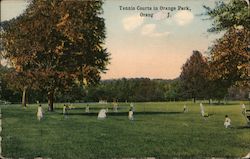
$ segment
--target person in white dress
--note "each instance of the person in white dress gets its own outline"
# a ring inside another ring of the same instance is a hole
[[[85,109],[85,112],[88,113],[89,113],[89,105],[87,105]]]
[[[130,120],[134,120],[132,108],[130,108],[128,115],[128,119]]]
[[[225,128],[227,128],[231,126],[231,119],[227,116],[229,115],[225,115],[225,120],[224,124]]]
[[[133,113],[135,111],[134,104],[132,103],[130,103],[130,109],[132,109]]]
[[[241,108],[242,106],[242,113],[244,116],[246,112],[246,108],[245,104],[242,104]]]
[[[204,108],[202,103],[200,103],[200,105],[201,115],[204,116],[205,112],[204,113]]]
[[[65,104],[64,103],[63,110],[63,114],[64,118],[67,118],[68,112],[68,106]]]
[[[63,115],[67,114],[66,113],[66,105],[64,103],[63,110]]]
[[[188,112],[188,109],[186,105],[184,105],[183,110],[184,113]]]
[[[98,114],[98,117],[96,118],[101,119],[105,119],[107,117],[106,114],[108,111],[107,109],[101,109]]]
[[[202,103],[200,103],[201,114],[203,117],[209,117],[209,114],[207,113],[205,113],[205,111],[204,107]],[[205,119],[206,118],[204,118],[204,119]]]
[[[43,117],[43,111],[41,105],[41,103],[38,107],[37,114],[37,119],[40,121]]]

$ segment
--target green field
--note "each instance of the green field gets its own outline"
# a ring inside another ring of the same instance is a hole
[[[246,127],[246,122],[241,112],[240,102],[236,102],[225,105],[212,105],[204,104],[206,110],[211,116],[205,120],[201,117],[199,104],[194,104],[190,102],[169,102],[165,103],[135,103],[135,121],[129,121],[127,115],[129,108],[129,104],[124,103],[120,103],[118,113],[114,113],[109,108],[108,118],[104,120],[97,120],[97,113],[100,108],[113,107],[110,105],[90,104],[90,113],[86,115],[85,110],[86,104],[74,104],[75,109],[69,111],[68,117],[64,118],[62,114],[62,104],[55,104],[55,112],[45,112],[45,117],[41,122],[37,121],[36,116],[37,105],[31,105],[26,109],[22,108],[18,105],[13,105],[1,106],[2,110],[2,125],[3,129],[2,134],[2,146],[3,156],[11,158],[20,158],[49,157],[54,159],[101,158],[142,158],[146,157],[165,158],[190,158],[225,157],[232,158],[245,156],[250,150],[250,128]],[[224,128],[224,118],[226,114],[231,118],[233,127],[229,129]],[[189,111],[188,113],[182,113],[183,105],[187,104]],[[46,109],[45,103],[42,108]]]

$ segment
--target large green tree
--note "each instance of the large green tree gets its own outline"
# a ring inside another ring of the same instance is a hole
[[[217,40],[215,42],[210,51],[210,62],[212,77],[213,79],[217,80],[219,79],[225,83],[225,86],[229,87],[235,84],[235,82],[239,82],[244,83],[249,85],[250,75],[250,53],[248,48],[250,43],[250,32],[246,29],[242,28],[238,29],[230,28],[224,35],[224,36]]]
[[[250,30],[250,16],[249,5],[246,0],[231,0],[227,1],[220,1],[215,3],[215,7],[213,8],[207,7],[209,6],[204,6],[205,10],[206,8],[206,13],[209,17],[209,19],[213,21],[212,27],[207,31],[212,32],[217,32],[226,31],[230,29],[231,28],[233,28],[241,26],[248,30]]]
[[[207,77],[209,73],[208,65],[207,60],[199,51],[193,51],[193,53],[191,56],[182,67],[182,71],[180,77],[182,88],[184,90],[182,90],[186,97],[193,98],[195,103],[197,97],[205,97],[206,87],[208,82],[208,78]]]
[[[214,8],[205,7],[208,15],[213,22],[213,27],[208,30],[210,32],[215,32],[215,33],[223,31],[224,35],[220,38],[215,41],[209,52],[210,56],[211,66],[214,80],[220,80],[227,88],[237,83],[242,83],[250,87],[250,37],[250,11],[249,4],[244,0],[229,0],[231,1],[217,3],[216,7]]]
[[[105,29],[104,19],[100,15],[102,12],[102,1],[84,1],[74,0],[70,1],[64,0],[32,0],[24,13],[16,19],[12,20],[8,26],[4,28],[3,39],[4,57],[10,59],[17,72],[22,72],[29,71],[33,73],[33,80],[38,81],[40,89],[45,89],[48,93],[48,104],[50,109],[53,110],[54,93],[60,89],[68,89],[75,84],[87,85],[97,83],[100,79],[101,72],[105,72],[109,59],[109,55],[104,47]]]

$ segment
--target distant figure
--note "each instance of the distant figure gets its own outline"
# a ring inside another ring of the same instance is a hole
[[[66,115],[68,115],[68,106],[65,104],[64,103],[63,110],[63,114],[66,118]]]
[[[63,115],[65,115],[66,111],[66,105],[64,103],[63,108]]]
[[[224,124],[225,128],[227,128],[231,126],[231,119],[227,116],[229,115],[225,115],[225,120]]]
[[[70,104],[69,106],[68,104],[68,107],[71,111],[71,109],[75,109],[76,108],[72,105],[74,104]]]
[[[246,108],[245,104],[242,104],[241,108],[242,106],[242,113],[244,116],[246,112]]]
[[[184,113],[188,112],[188,109],[186,105],[184,105],[183,110]]]
[[[42,104],[39,104],[37,112],[37,119],[40,121],[43,117],[43,111],[41,105]]]
[[[130,120],[134,120],[132,108],[130,108],[128,115],[128,119]]]
[[[208,117],[209,116],[207,112],[206,114],[205,111],[204,107],[202,103],[200,103],[201,116],[202,115],[204,117]]]
[[[88,113],[89,113],[89,106],[88,103],[85,109],[85,112]]]
[[[105,119],[107,117],[106,114],[108,111],[108,109],[101,109],[98,114],[98,117],[96,118],[101,119]]]
[[[133,113],[135,111],[134,104],[132,103],[130,103],[130,109],[132,109]]]
[[[130,107],[133,107],[134,106],[132,102],[130,103]]]
[[[204,116],[205,112],[204,113],[204,108],[202,103],[200,103],[200,105],[201,115]]]

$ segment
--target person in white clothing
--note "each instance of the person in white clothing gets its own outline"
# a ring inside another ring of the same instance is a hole
[[[132,108],[130,108],[128,115],[129,120],[134,120]]]
[[[134,113],[135,109],[135,108],[133,103],[130,103],[130,108]]]
[[[246,108],[245,104],[242,104],[241,108],[242,106],[242,113],[244,116],[246,112]]]
[[[108,111],[108,109],[101,109],[98,114],[98,117],[96,118],[101,119],[105,119],[107,117],[106,114]]]
[[[184,113],[188,112],[188,109],[186,105],[184,105],[183,110]]]
[[[69,109],[68,105],[64,104],[63,109],[63,114],[64,118],[67,118],[68,112],[68,107]]]
[[[89,113],[89,106],[88,103],[85,109],[85,112],[88,113]]]
[[[202,115],[203,117],[205,113],[204,108],[202,103],[200,103],[201,116]]]
[[[231,119],[227,116],[229,115],[225,115],[225,120],[224,124],[225,128],[227,128],[231,126]]]
[[[63,110],[63,115],[67,114],[66,113],[66,105],[64,103]]]
[[[43,117],[43,113],[42,109],[41,104],[39,104],[37,114],[37,119],[40,121]]]

